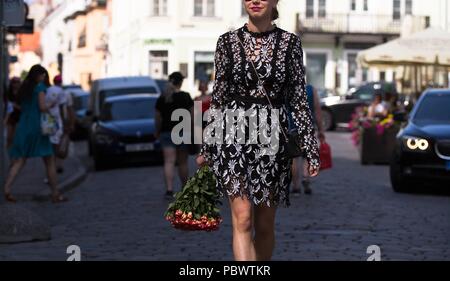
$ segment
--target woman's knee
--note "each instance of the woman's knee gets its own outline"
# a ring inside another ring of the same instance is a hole
[[[235,230],[239,231],[240,232],[251,232],[252,230],[252,220],[251,215],[250,215],[246,213],[242,212],[243,213],[239,213],[235,214],[235,227],[234,225]]]
[[[240,204],[236,206],[233,206],[232,210],[233,220],[233,226],[236,231],[241,232],[251,232],[253,226],[251,205],[246,204],[244,203],[245,204]]]

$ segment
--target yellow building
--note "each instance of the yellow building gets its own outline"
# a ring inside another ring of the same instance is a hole
[[[109,12],[107,5],[107,1],[92,1],[84,9],[76,12],[65,18],[67,30],[69,32],[67,49],[63,59],[63,75],[66,82],[80,85],[86,90],[90,89],[90,84],[93,80],[105,77],[106,71],[106,61],[108,54],[107,33],[110,21]]]

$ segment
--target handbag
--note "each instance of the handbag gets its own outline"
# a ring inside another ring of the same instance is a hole
[[[287,157],[292,159],[299,157],[305,157],[305,147],[301,147],[300,138],[299,134],[297,130],[293,130],[288,132],[286,132],[280,122],[280,128],[286,142],[286,146],[285,153]],[[261,81],[260,77],[252,60],[247,57],[246,54],[246,59],[251,65],[255,73],[259,83],[262,85],[264,85]],[[274,109],[273,105],[270,99],[264,86],[263,86],[261,91],[264,94],[268,101],[269,105],[272,111]],[[242,42],[237,34],[235,32],[235,36],[243,49],[245,54],[245,48]]]
[[[69,134],[63,134],[61,137],[60,143],[57,145],[55,153],[58,158],[62,159],[66,159],[68,155],[69,147],[70,143],[70,139],[68,135]]]
[[[41,123],[40,121],[41,129],[41,133],[46,136],[50,136],[55,134],[56,133],[58,129],[58,125],[55,118],[50,114],[48,113],[42,113],[41,116]]]
[[[321,142],[320,149],[320,159],[321,163],[320,170],[324,170],[332,168],[332,157],[331,148],[329,144],[325,142]]]

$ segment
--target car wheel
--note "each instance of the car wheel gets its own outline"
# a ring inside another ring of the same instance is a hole
[[[321,115],[322,113],[322,119],[323,129],[326,131],[331,131],[335,129],[336,127],[333,116],[330,110],[326,109],[322,109]]]
[[[394,160],[395,161],[391,161],[390,166],[390,175],[391,183],[392,187],[395,192],[403,193],[407,191],[408,189],[408,184],[406,179],[402,172],[403,168],[402,168],[401,164]]]

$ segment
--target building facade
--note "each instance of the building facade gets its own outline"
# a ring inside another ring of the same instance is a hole
[[[448,12],[448,0],[437,0],[431,6],[426,0],[340,0],[336,1],[324,0],[302,0],[296,1],[300,8],[296,15],[296,31],[303,39],[305,55],[305,62],[307,66],[307,77],[310,83],[319,88],[334,89],[343,94],[351,87],[358,85],[365,81],[395,81],[397,76],[396,69],[363,69],[358,66],[356,59],[358,52],[396,38],[402,35],[406,35],[423,29],[429,26],[439,27],[448,30],[448,21],[445,16]]]
[[[446,14],[448,0],[436,0],[436,5],[428,5],[426,0],[281,0],[279,4],[280,18],[277,22],[278,26],[288,31],[297,33],[302,37],[309,82],[319,88],[333,89],[342,94],[346,92],[350,87],[366,81],[381,80],[394,81],[395,70],[360,69],[356,62],[357,52],[388,41],[406,33],[420,30],[430,25],[448,28]],[[199,81],[213,79],[213,63],[215,46],[218,36],[229,30],[242,26],[246,21],[246,15],[241,0],[143,0],[127,1],[113,0],[112,5],[112,22],[110,42],[111,59],[108,72],[108,76],[129,75],[148,75],[160,79],[166,78],[169,73],[180,69],[187,77],[185,88],[195,92]]]
[[[86,90],[88,90],[92,81],[106,76],[106,65],[108,54],[108,31],[110,23],[109,11],[107,7],[107,1],[90,1],[84,8],[75,12],[64,19],[66,27],[66,34],[65,39],[68,43],[63,45],[67,47],[63,52],[63,61],[62,74],[66,83],[80,85]]]
[[[111,63],[108,75],[112,76],[125,75],[149,75],[155,78],[162,79],[166,78],[171,72],[179,70],[184,73],[186,77],[185,88],[193,92],[197,87],[199,80],[209,81],[213,78],[214,62],[214,53],[218,37],[227,31],[241,26],[245,21],[243,15],[241,1],[219,0],[187,0],[183,1],[173,0],[161,0],[149,1],[145,0],[125,1],[114,0],[112,10],[113,16],[110,41]]]
[[[83,10],[86,5],[89,1],[83,0],[53,0],[47,2],[47,10],[48,8],[47,16],[39,23],[39,27],[41,30],[41,43],[42,53],[41,64],[48,69],[51,77],[52,77],[63,72],[64,54],[68,47],[69,39],[68,41],[69,33],[64,19],[77,11]],[[65,77],[63,77],[65,83],[71,83]]]

